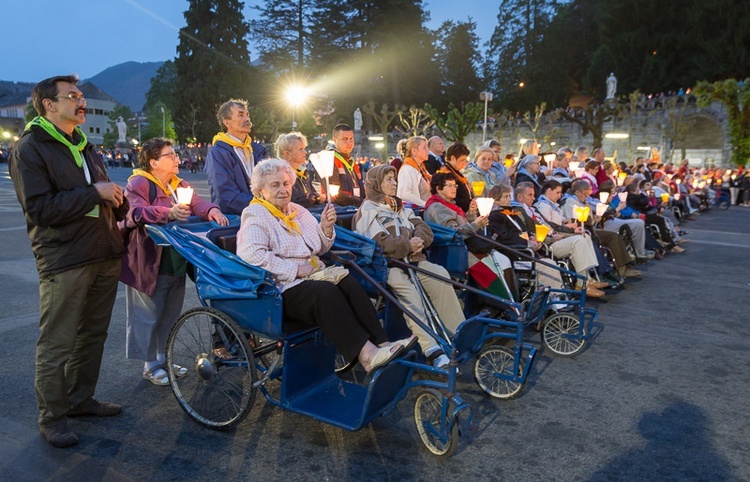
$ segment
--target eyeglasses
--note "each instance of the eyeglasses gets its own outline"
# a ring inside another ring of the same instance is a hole
[[[162,154],[159,157],[159,158],[164,157],[168,157],[172,159],[172,160],[176,160],[178,158],[178,154],[176,152],[172,151],[173,152]]]
[[[65,98],[70,100],[76,103],[81,103],[85,104],[87,103],[87,99],[81,94],[75,93],[69,93],[65,95],[59,95],[55,96],[56,99],[60,99]]]
[[[445,183],[444,186],[444,188],[457,188],[457,184],[453,183]]]

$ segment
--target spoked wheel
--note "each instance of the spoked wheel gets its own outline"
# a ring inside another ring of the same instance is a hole
[[[429,389],[424,391],[417,397],[414,408],[414,419],[418,433],[423,443],[431,453],[441,456],[450,456],[457,449],[459,433],[458,424],[452,420],[448,420],[448,410],[443,411],[443,402],[444,398],[437,390]]]
[[[581,336],[584,334],[580,330],[580,320],[579,316],[569,313],[558,313],[544,320],[542,327],[541,334],[542,341],[545,346],[555,354],[561,356],[573,356],[579,353],[585,347],[585,339]]]
[[[169,379],[174,395],[185,412],[200,423],[212,428],[228,427],[238,423],[246,416],[253,404],[255,395],[253,384],[257,378],[255,361],[246,338],[233,320],[213,308],[199,307],[185,312],[178,320],[172,329],[167,344],[167,360]],[[174,364],[187,368],[189,373],[178,379],[174,374]]]
[[[518,373],[514,373],[514,353],[512,349],[502,346],[492,345],[483,349],[478,356],[474,366],[474,375],[479,386],[489,395],[501,399],[510,399],[515,397],[521,392],[524,382],[501,378],[505,376],[522,379],[523,375],[524,365],[519,362]]]

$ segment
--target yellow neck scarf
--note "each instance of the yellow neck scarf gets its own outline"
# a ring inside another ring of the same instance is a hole
[[[297,214],[296,210],[288,215],[285,214],[275,206],[269,202],[258,197],[254,197],[250,204],[259,204],[266,208],[273,216],[281,220],[287,228],[288,230],[296,232],[301,235],[301,230],[298,224],[294,219]]]
[[[141,176],[146,178],[153,182],[159,187],[160,187],[167,196],[172,196],[172,192],[174,192],[182,180],[175,175],[169,182],[169,187],[166,186],[159,180],[150,173],[142,169],[134,169],[132,175],[128,180],[128,181],[134,177]]]
[[[244,142],[240,142],[228,134],[224,132],[218,132],[214,137],[211,144],[216,144],[218,140],[226,143],[233,147],[242,148],[245,154],[246,161],[250,161],[252,152],[253,152],[251,144],[251,138],[249,135],[246,137]]]

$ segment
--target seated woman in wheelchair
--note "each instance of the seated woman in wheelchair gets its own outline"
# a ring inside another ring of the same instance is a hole
[[[357,359],[368,372],[384,366],[402,354],[417,341],[412,339],[388,342],[373,305],[359,282],[344,270],[326,270],[318,257],[329,250],[334,240],[335,209],[330,205],[324,209],[319,223],[305,208],[290,201],[295,175],[288,163],[280,159],[269,159],[256,165],[252,172],[251,183],[254,199],[243,211],[237,238],[237,254],[248,263],[261,267],[273,275],[282,294],[284,320],[293,322],[318,325],[348,362]]]
[[[630,207],[640,215],[643,215],[647,224],[655,224],[658,228],[659,236],[664,247],[674,253],[679,253],[684,252],[684,249],[678,246],[676,240],[673,238],[665,219],[659,212],[659,208],[649,206],[649,200],[647,195],[641,190],[641,186],[644,179],[640,178],[636,178],[626,186],[627,198],[626,202],[628,207]]]
[[[475,263],[493,250],[493,245],[475,235],[489,224],[488,216],[479,216],[475,198],[470,202],[468,214],[456,204],[456,195],[459,182],[454,173],[438,171],[431,179],[431,190],[432,196],[427,200],[423,216],[426,221],[448,227],[459,232],[462,236],[469,252],[468,267],[472,268]],[[497,264],[498,272],[502,272],[511,293],[517,293],[515,277],[512,271],[512,263],[506,256],[498,252],[494,252],[492,259]]]
[[[523,251],[528,249],[535,253],[537,258],[549,265],[556,265],[552,259],[540,256],[537,252],[542,248],[542,243],[537,242],[534,223],[525,216],[523,209],[519,207],[515,208],[511,207],[511,187],[503,184],[493,187],[489,194],[495,201],[496,208],[489,214],[489,234],[492,239],[511,248]],[[563,288],[563,282],[559,271],[544,264],[536,263],[537,279],[538,283],[556,289]],[[504,254],[515,260],[527,261],[524,259],[509,252]]]
[[[380,165],[368,171],[365,186],[366,198],[352,220],[352,226],[356,232],[376,241],[386,257],[405,260],[421,268],[446,278],[450,275],[443,267],[427,261],[423,249],[429,246],[433,239],[433,231],[411,209],[403,207],[401,199],[396,196],[397,188],[396,169],[388,165]],[[462,309],[452,286],[418,272],[417,277],[448,331],[454,333],[461,322],[465,320]],[[427,322],[427,314],[421,298],[408,273],[397,267],[388,268],[387,282],[388,286],[403,305],[423,321]],[[420,346],[428,361],[440,369],[449,363],[449,359],[433,338],[416,323],[405,317],[410,330],[418,337]]]

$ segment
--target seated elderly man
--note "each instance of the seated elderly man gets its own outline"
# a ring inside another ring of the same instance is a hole
[[[575,233],[582,234],[583,230],[574,219],[565,218],[562,209],[557,202],[562,196],[562,187],[561,183],[553,179],[548,179],[542,187],[542,193],[539,197],[538,201],[534,204],[534,208],[541,216],[549,226],[559,233]],[[610,287],[618,287],[625,281],[614,269],[610,262],[605,257],[598,244],[598,239],[592,239],[592,245],[598,261],[598,265],[595,269],[598,275],[608,282]]]
[[[635,261],[628,253],[623,240],[618,234],[608,231],[600,229],[593,229],[593,231],[599,239],[602,245],[608,248],[612,253],[618,268],[618,273],[622,278],[633,277],[641,277],[643,273],[628,266]],[[590,183],[587,180],[582,179],[572,182],[570,190],[570,194],[562,208],[565,219],[576,219],[575,210],[576,207],[589,207],[587,200],[591,194],[592,190]],[[589,227],[593,228],[594,222],[600,218],[595,215],[591,215],[587,221]]]
[[[559,232],[533,209],[534,199],[534,186],[529,182],[522,182],[517,185],[515,189],[516,204],[523,209],[525,216],[535,224],[542,224],[547,226],[551,229],[545,241],[551,248],[552,256],[556,258],[570,257],[575,271],[586,279],[587,296],[596,297],[602,297],[606,294],[599,288],[609,287],[609,282],[601,282],[589,277],[589,270],[598,266],[599,262],[590,236],[583,236],[580,228],[570,229],[565,232]],[[560,223],[557,228],[564,228]]]
[[[237,236],[237,253],[242,259],[271,273],[282,293],[284,319],[298,323],[318,325],[323,333],[330,339],[347,362],[357,359],[369,373],[389,363],[417,342],[414,337],[389,343],[370,300],[360,283],[343,269],[326,271],[318,256],[328,251],[334,242],[336,213],[331,204],[322,211],[320,223],[305,208],[290,201],[295,180],[294,172],[285,160],[271,159],[260,163],[253,170],[251,184],[254,198],[242,214],[240,229]]]

